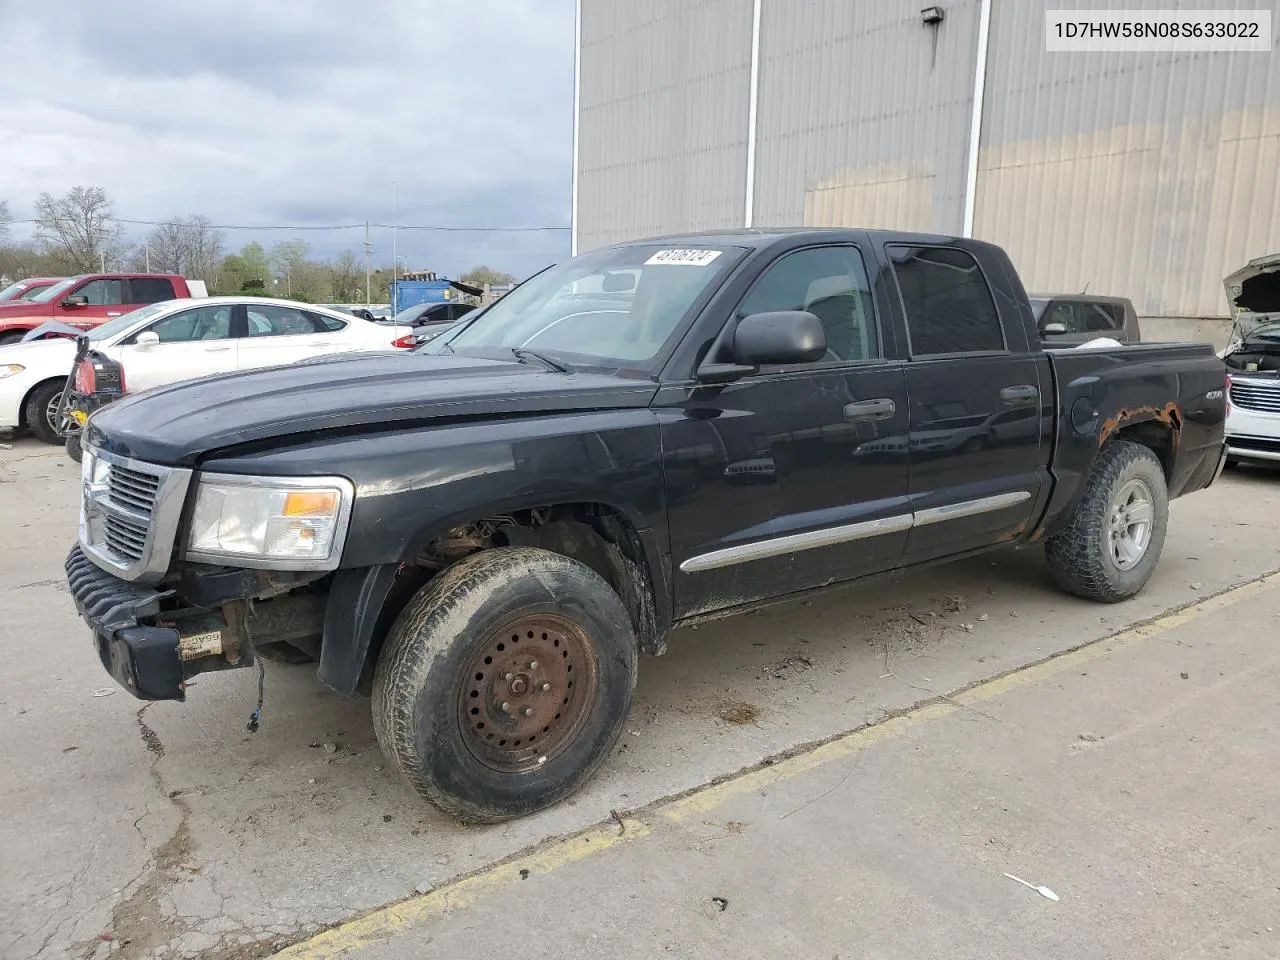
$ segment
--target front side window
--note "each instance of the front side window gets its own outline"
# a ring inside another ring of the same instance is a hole
[[[888,250],[905,312],[912,355],[917,356],[969,353],[1003,352],[1006,348],[1002,328],[991,291],[975,259],[966,251],[948,247],[921,247],[890,245]]]
[[[212,305],[179,312],[156,322],[146,329],[157,334],[161,343],[174,343],[228,339],[231,335],[231,314],[233,308],[229,305]]]
[[[673,339],[699,296],[713,288],[743,251],[735,247],[680,248],[676,245],[646,244],[611,248],[580,255],[530,278],[468,322],[457,333],[436,338],[424,352],[447,352],[510,359],[513,350],[524,348],[580,365],[611,367],[641,366],[653,360]]]
[[[860,252],[852,246],[833,246],[798,251],[787,255],[769,267],[755,283],[739,307],[738,316],[777,311],[805,311],[816,315],[824,328],[827,344],[826,362],[868,360],[879,356],[879,346],[869,280]]]
[[[123,303],[123,281],[119,279],[100,278],[86,283],[71,295],[87,298],[88,306],[119,305]]]

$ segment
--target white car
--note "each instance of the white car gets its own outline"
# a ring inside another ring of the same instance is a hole
[[[123,365],[128,393],[135,393],[166,384],[213,374],[280,365],[328,354],[413,348],[413,328],[368,321],[330,309],[285,300],[245,297],[215,297],[166,301],[149,305],[114,319],[88,332],[91,349]],[[0,430],[29,428],[38,438],[60,444],[58,410],[65,382],[72,370],[76,349],[75,340],[61,338],[34,340],[0,348]]]
[[[1225,429],[1229,464],[1241,462],[1280,464],[1280,254],[1255,259],[1225,279],[1224,284],[1235,323],[1228,345],[1221,355],[1227,368],[1229,408]]]

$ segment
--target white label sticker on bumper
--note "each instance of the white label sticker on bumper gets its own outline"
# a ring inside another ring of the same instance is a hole
[[[658,251],[645,261],[645,265],[684,265],[700,267],[706,266],[713,262],[722,252],[717,250],[697,249],[672,249]]]
[[[223,649],[221,635],[221,631],[212,631],[179,638],[179,654],[181,660],[190,660],[221,653]]]

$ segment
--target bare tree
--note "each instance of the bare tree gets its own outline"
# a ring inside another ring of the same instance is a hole
[[[112,216],[112,204],[100,187],[85,187],[76,185],[64,197],[56,198],[47,192],[41,194],[36,202],[37,237],[48,251],[60,254],[71,268],[83,272],[90,272],[115,264],[122,251],[120,229]]]
[[[287,296],[292,296],[295,287],[300,285],[306,272],[307,260],[311,248],[305,241],[297,239],[277,242],[271,249],[269,259],[274,270],[277,285],[283,285]]]
[[[365,269],[351,250],[344,250],[329,266],[330,281],[333,299],[342,303],[359,302],[363,293]]]
[[[209,219],[198,214],[186,217],[175,217],[155,227],[144,240],[142,246],[134,252],[133,261],[135,268],[164,273],[173,273],[214,283],[221,262],[224,234],[211,226]]]

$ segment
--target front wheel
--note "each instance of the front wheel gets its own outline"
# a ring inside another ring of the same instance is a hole
[[[469,557],[442,572],[412,598],[390,631],[375,670],[372,707],[375,730],[382,750],[427,801],[460,820],[477,823],[499,822],[543,809],[570,795],[589,779],[615,744],[629,710],[636,673],[637,644],[630,616],[616,593],[596,572],[568,557],[540,549],[519,547],[488,550]]]
[[[1046,554],[1050,572],[1059,586],[1068,592],[1097,602],[1118,602],[1134,596],[1145,586],[1160,558],[1168,524],[1168,495],[1162,464],[1150,449],[1137,443],[1120,440],[1103,448],[1085,482],[1086,488],[1067,528],[1046,542]]]
[[[63,442],[61,418],[62,400],[65,384],[61,381],[51,381],[37,386],[27,397],[25,409],[26,425],[36,437],[46,443],[60,446]]]

